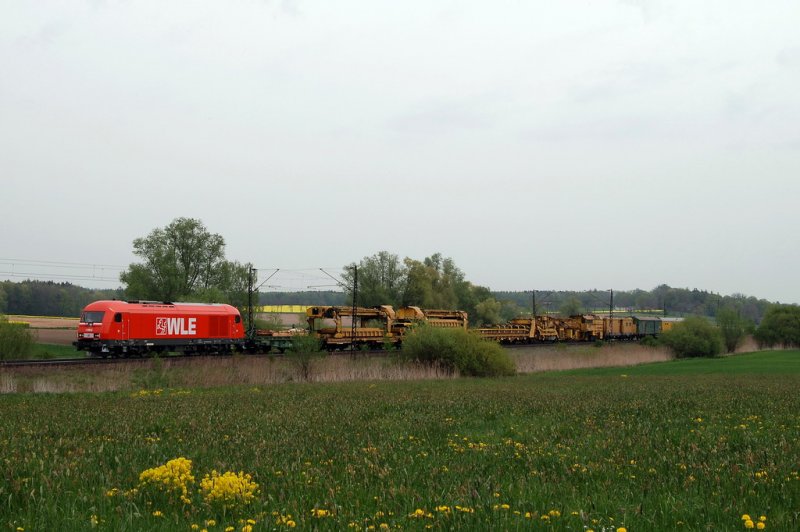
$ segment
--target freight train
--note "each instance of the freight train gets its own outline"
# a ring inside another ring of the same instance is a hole
[[[411,306],[396,309],[388,305],[372,307],[320,306],[308,307],[305,312],[309,330],[276,331],[252,329],[246,332],[239,310],[232,306],[223,304],[179,303],[151,301],[95,301],[84,308],[80,317],[75,344],[76,349],[101,357],[123,357],[175,352],[190,354],[213,354],[282,352],[291,347],[297,335],[311,334],[318,338],[322,347],[329,351],[353,348],[379,349],[401,345],[404,335],[412,328],[422,324],[432,327],[469,329],[467,312],[427,309]],[[521,317],[504,324],[487,326],[473,329],[483,338],[506,344],[528,344],[550,342],[587,342],[599,340],[634,340],[657,335],[673,326],[675,320],[652,317],[607,317],[592,315],[580,315],[564,318],[549,316]]]

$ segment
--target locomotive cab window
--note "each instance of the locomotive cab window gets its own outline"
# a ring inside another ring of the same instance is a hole
[[[83,313],[80,319],[80,323],[101,323],[104,316],[104,312],[100,311],[88,311]]]
[[[122,314],[118,312],[119,313],[115,313],[114,318],[114,322],[119,323],[123,322],[122,321]]]
[[[234,319],[234,322],[237,324],[241,322],[241,317],[238,315],[236,315]]]

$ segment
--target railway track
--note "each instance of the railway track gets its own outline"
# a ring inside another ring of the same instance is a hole
[[[157,357],[105,358],[81,357],[82,358],[43,359],[0,360],[0,368],[7,367],[46,367],[94,365],[125,363],[144,363],[155,359]],[[158,358],[163,361],[176,361],[187,362],[200,359],[218,359],[222,357],[241,356],[259,358],[286,356],[277,352],[269,354],[216,355],[171,355]],[[557,346],[562,349],[585,347],[591,344],[583,343],[570,343],[554,344],[549,343],[545,344],[524,344],[502,345],[507,350],[555,348]],[[375,350],[351,350],[345,349],[329,352],[329,356],[351,356],[355,357],[368,356],[387,356],[395,351]]]

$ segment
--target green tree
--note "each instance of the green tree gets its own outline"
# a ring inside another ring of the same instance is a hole
[[[125,293],[129,298],[171,301],[192,298],[230,302],[241,297],[242,291],[246,292],[247,271],[250,266],[226,261],[224,254],[225,243],[222,236],[210,233],[200,220],[189,218],[178,218],[164,228],[154,229],[148,236],[133,240],[134,254],[142,259],[144,263],[133,263],[120,276],[120,281],[126,285]]]
[[[582,314],[583,308],[581,302],[575,297],[570,297],[562,304],[559,310],[560,314],[565,317],[569,316],[573,316]]]
[[[358,304],[362,306],[392,305],[397,306],[401,303],[406,277],[406,271],[398,256],[385,251],[380,251],[372,256],[363,258],[358,265],[354,263],[346,266],[342,276],[343,282],[348,288],[348,298],[352,301],[352,291],[354,271],[353,267],[358,266]]]
[[[676,325],[670,330],[661,335],[660,340],[663,344],[671,348],[678,358],[691,357],[712,357],[717,355],[723,350],[723,343],[722,334],[718,328],[713,325],[705,318],[698,316],[691,316]]]
[[[475,323],[479,325],[490,324],[499,324],[502,320],[501,316],[502,304],[493,298],[487,298],[476,305],[475,311],[476,315]]]
[[[722,308],[717,312],[716,321],[722,335],[726,351],[730,353],[734,352],[744,338],[749,328],[749,322],[741,317],[737,311],[729,308]]]
[[[777,345],[791,346],[796,347],[800,346],[800,308],[796,305],[774,305],[768,308],[762,321],[755,332],[754,336],[760,345],[771,347]]]

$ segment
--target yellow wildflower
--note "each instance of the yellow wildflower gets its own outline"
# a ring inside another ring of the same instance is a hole
[[[230,526],[229,526],[224,529],[224,532],[234,532],[235,528],[236,527]]]
[[[756,523],[756,527],[758,530],[762,530],[765,529],[766,526],[764,522],[760,521]]]
[[[149,488],[166,493],[169,495],[177,496],[185,503],[188,499],[189,486],[194,483],[194,477],[191,472],[192,466],[192,461],[182,457],[180,457],[169,461],[163,465],[143,471],[139,476],[141,488]]]
[[[624,527],[619,527],[616,532],[627,532],[627,529]]]
[[[754,528],[754,523],[752,520],[748,519],[744,521],[744,524],[745,528],[750,529]]]
[[[206,526],[212,527],[216,525],[216,521],[214,519],[210,519],[205,522]]]
[[[237,473],[229,472],[219,475],[215,470],[209,475],[205,475],[200,483],[201,493],[206,503],[210,505],[220,505],[228,509],[249,504],[254,500],[259,486],[253,481],[251,476],[242,472]]]
[[[316,508],[311,510],[311,513],[313,517],[320,518],[326,517],[330,515],[329,511],[325,509],[316,509]]]
[[[560,517],[560,511],[553,509],[548,512],[548,514],[552,517]]]
[[[156,510],[151,514],[155,517],[163,517],[163,512],[160,511],[160,510]]]
[[[762,514],[759,518],[759,521],[764,522],[768,521],[767,520],[767,517],[763,515]]]
[[[741,519],[744,521],[749,520],[752,518],[748,515],[750,514],[743,514],[741,517]]]

